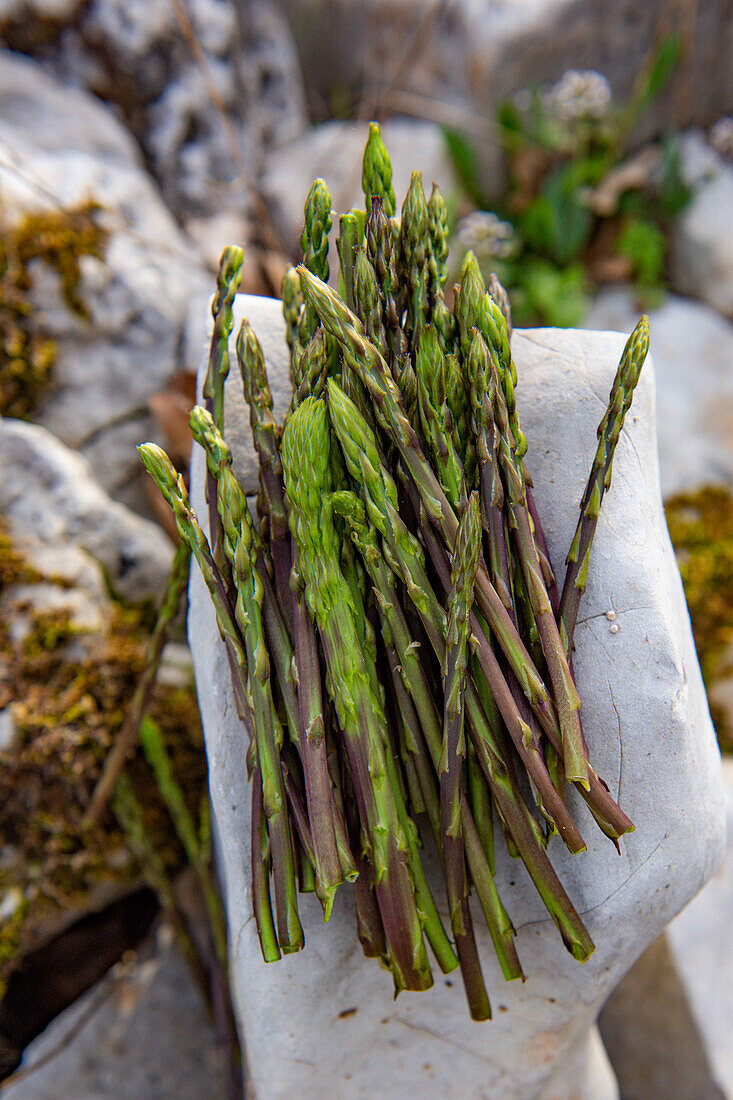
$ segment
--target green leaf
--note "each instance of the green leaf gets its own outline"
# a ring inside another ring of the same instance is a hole
[[[575,327],[582,321],[589,304],[585,272],[581,264],[574,264],[562,269],[542,259],[528,259],[522,267],[522,279],[519,297],[520,315],[521,319],[539,318],[543,323],[559,327]]]
[[[629,217],[625,221],[617,242],[617,252],[631,262],[635,279],[639,285],[649,287],[660,286],[664,277],[667,244],[665,234],[652,222],[639,218]]]
[[[487,204],[479,180],[476,151],[466,135],[457,130],[449,127],[443,127],[443,134],[449,156],[459,181],[470,201],[479,209],[483,209]]]
[[[520,221],[520,232],[533,250],[562,266],[574,259],[588,243],[593,229],[594,219],[589,209],[578,200],[577,171],[572,164],[556,171],[544,181],[540,195],[529,204]]]

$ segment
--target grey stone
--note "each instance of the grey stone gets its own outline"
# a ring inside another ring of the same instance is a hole
[[[8,707],[0,712],[0,752],[9,752],[13,750],[16,739],[16,727],[14,718],[12,708]],[[8,904],[6,899],[13,896],[9,891],[0,903],[0,921],[6,920],[13,915],[15,907],[8,912],[4,911]],[[22,905],[22,892],[19,899]]]
[[[683,170],[688,182],[694,189],[694,198],[674,224],[671,240],[670,275],[675,291],[703,300],[728,318],[733,318],[733,166],[715,153],[702,134],[693,132],[685,135],[682,144]]]
[[[8,1100],[56,1100],[63,1096],[83,1100],[196,1100],[227,1095],[226,1069],[198,988],[194,985],[189,968],[167,934],[150,937],[133,961],[119,964],[111,973],[52,1022],[26,1050],[18,1081],[6,1083],[4,1093]]]
[[[4,215],[11,219],[39,209],[69,208],[91,199],[101,204],[100,223],[110,232],[104,262],[83,256],[80,294],[92,315],[89,322],[72,314],[62,299],[55,273],[37,263],[33,272],[34,323],[58,342],[58,356],[52,386],[33,415],[65,442],[88,454],[104,487],[116,492],[138,475],[139,463],[134,447],[148,432],[147,400],[179,369],[179,342],[191,296],[210,286],[210,276],[198,264],[195,253],[175,224],[145,172],[133,141],[107,109],[87,94],[55,84],[34,62],[5,53],[0,62],[0,178]]]
[[[262,962],[251,907],[248,866],[249,795],[243,738],[208,595],[196,570],[191,578],[189,631],[206,739],[217,840],[228,913],[234,1002],[248,1053],[255,1092],[262,1097],[322,1097],[324,1089],[347,1100],[362,1096],[489,1097],[500,1100],[577,1096],[581,1100],[605,1100],[619,1094],[592,1025],[603,1001],[636,958],[715,872],[724,851],[724,818],[720,760],[695,653],[679,575],[663,517],[655,442],[653,367],[648,364],[618,449],[613,486],[603,506],[576,643],[576,670],[591,758],[637,826],[616,854],[571,790],[570,803],[588,844],[588,853],[574,857],[552,840],[551,859],[596,942],[596,952],[581,969],[568,958],[522,866],[501,853],[497,861],[497,886],[518,931],[517,947],[529,978],[524,985],[503,983],[483,924],[476,921],[482,964],[494,1006],[494,1022],[480,1026],[470,1022],[459,982],[436,975],[436,987],[427,994],[404,994],[393,1002],[390,976],[360,953],[348,890],[340,890],[327,927],[311,894],[300,901],[307,948],[268,967]],[[538,503],[545,520],[551,557],[559,571],[575,528],[579,500],[595,448],[595,432],[624,341],[620,334],[535,330],[515,335],[514,348],[521,381],[518,394]],[[265,300],[244,298],[236,307],[268,341],[274,339],[278,305]],[[238,391],[226,391],[227,433],[240,459],[247,417]],[[195,453],[192,468],[193,502],[205,522],[202,457]],[[285,357],[269,356],[270,370],[284,370]]]
[[[625,102],[657,41],[666,0],[652,0],[641,5],[632,0],[608,4],[598,0],[465,0],[441,5],[419,0],[284,0],[310,95],[316,109],[349,92],[355,102],[379,103],[384,115],[400,111],[449,123],[473,134],[484,181],[491,190],[501,182],[501,152],[490,124],[500,103],[522,88],[555,83],[567,69],[598,70],[609,78],[616,102]],[[733,69],[720,60],[733,54],[733,7],[730,0],[711,0],[696,10],[695,19],[684,27],[685,54],[670,84],[648,111],[638,132],[640,139],[668,131],[671,121],[679,126],[708,125],[730,110],[733,99]]]
[[[361,171],[363,152],[368,133],[368,124],[332,121],[310,129],[293,142],[274,152],[268,159],[262,181],[262,187],[288,244],[295,251],[299,250],[305,199],[314,179],[319,176],[326,180],[332,194],[332,208],[339,213],[353,207],[364,208],[364,196],[361,187]],[[420,121],[392,120],[383,124],[382,133],[392,161],[394,190],[399,206],[403,201],[413,170],[421,170],[427,194],[434,180],[448,197],[454,194],[458,183],[443,134],[437,125]]]
[[[5,39],[16,49],[31,52],[65,82],[92,91],[116,107],[139,142],[169,205],[182,217],[247,208],[253,177],[257,176],[264,149],[292,139],[305,125],[302,80],[287,24],[273,0],[249,0],[245,3],[231,3],[226,0],[190,0],[179,7],[167,0],[89,0],[66,23],[57,12],[60,0],[33,0],[35,23],[58,26],[57,34],[39,34],[23,0],[11,0],[0,22]]]
[[[733,1049],[730,1031],[733,1018],[733,954],[730,948],[730,916],[733,911],[733,760],[728,756],[723,763],[727,797],[728,843],[725,861],[705,888],[670,925],[668,932],[672,955],[689,1000],[696,1023],[703,1040],[715,1083],[725,1100],[733,1099]]]
[[[50,546],[69,545],[83,549],[103,567],[116,591],[121,595],[134,601],[157,596],[163,591],[172,560],[173,548],[161,529],[110,498],[96,482],[91,469],[83,458],[66,447],[44,428],[18,420],[0,419],[0,510],[9,522],[14,536],[32,538]]]
[[[657,379],[657,427],[662,491],[665,497],[706,484],[733,480],[733,373],[730,368],[733,357],[733,325],[707,306],[669,294],[662,306],[650,313],[651,344]],[[601,291],[584,322],[588,328],[630,333],[641,313],[629,288],[615,288]]]

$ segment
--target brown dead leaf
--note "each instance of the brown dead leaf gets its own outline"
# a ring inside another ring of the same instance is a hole
[[[165,441],[165,448],[176,466],[187,466],[193,440],[189,423],[189,416],[195,400],[195,392],[184,392],[172,386],[151,396],[148,402],[148,406]]]

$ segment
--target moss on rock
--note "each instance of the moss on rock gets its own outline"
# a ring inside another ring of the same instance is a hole
[[[666,514],[671,538],[676,551],[704,680],[709,692],[717,681],[733,674],[733,495],[725,486],[709,486],[696,491],[678,495],[666,502]],[[712,703],[711,710],[721,746],[725,751],[733,751],[733,717],[722,708]]]
[[[57,344],[34,325],[31,293],[33,285],[32,265],[37,261],[43,261],[57,273],[64,300],[71,311],[82,318],[89,319],[88,310],[80,294],[81,269],[80,258],[87,255],[103,259],[107,241],[107,232],[98,224],[99,205],[89,202],[68,210],[38,211],[29,214],[12,224],[0,213],[0,415],[22,417],[30,413],[50,381],[57,354]]]
[[[84,908],[99,886],[136,881],[140,872],[111,809],[98,829],[82,832],[80,824],[110,746],[125,717],[138,678],[143,667],[148,630],[145,612],[112,602],[108,627],[87,633],[63,611],[31,615],[31,630],[20,643],[13,641],[7,624],[0,626],[0,710],[11,707],[16,735],[11,747],[0,753],[0,834],[4,841],[0,855],[0,987],[22,953],[66,914]],[[206,763],[194,689],[156,686],[150,712],[160,727],[185,799],[196,821],[206,785]],[[143,810],[145,830],[170,873],[184,865],[184,854],[143,753],[138,751],[126,770]],[[24,561],[0,520],[0,597],[10,585],[49,582]],[[21,905],[4,919],[2,902],[20,891]]]

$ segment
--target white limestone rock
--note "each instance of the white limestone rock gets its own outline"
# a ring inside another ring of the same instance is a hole
[[[89,322],[71,313],[61,297],[56,274],[38,262],[33,268],[34,323],[57,342],[58,352],[51,387],[33,416],[66,443],[81,450],[92,462],[104,489],[120,493],[141,469],[134,445],[150,437],[154,427],[147,411],[147,400],[184,364],[179,361],[179,342],[190,298],[212,284],[147,176],[134,141],[107,109],[86,93],[63,87],[50,79],[36,63],[5,52],[0,57],[0,186],[4,216],[11,221],[38,209],[65,209],[92,199],[101,205],[100,223],[110,232],[104,261],[82,256],[80,295],[92,315]]]
[[[233,992],[256,1095],[271,1100],[293,1096],[310,1100],[327,1093],[348,1100],[369,1096],[486,1097],[495,1100],[564,1100],[571,1092],[581,1100],[610,1100],[619,1094],[593,1026],[600,1004],[633,961],[713,874],[723,854],[724,821],[720,761],[694,649],[680,579],[663,519],[654,428],[654,382],[651,361],[646,367],[617,452],[613,486],[604,503],[577,635],[576,669],[591,759],[637,827],[621,844],[621,854],[599,833],[574,790],[568,797],[588,844],[588,853],[572,857],[555,838],[550,845],[551,859],[596,942],[596,952],[582,968],[567,955],[520,862],[498,857],[497,886],[518,931],[517,946],[529,979],[524,985],[503,983],[483,922],[475,920],[483,966],[494,1009],[493,1023],[471,1023],[458,977],[435,974],[435,988],[426,994],[404,993],[394,1002],[390,976],[360,953],[348,890],[340,889],[330,924],[325,927],[313,895],[300,900],[306,950],[267,967],[262,961],[252,915],[248,871],[249,791],[246,778],[244,734],[236,719],[226,663],[207,594],[196,571],[191,578],[189,630],[205,732],[218,848],[229,922]],[[577,520],[577,507],[595,448],[595,434],[625,337],[617,333],[536,330],[516,333],[513,344],[520,376],[518,397],[538,503],[545,520],[551,555],[559,572]],[[236,303],[236,318],[246,313],[262,338],[272,379],[284,390],[284,340],[276,341],[279,304],[247,297]],[[226,396],[227,435],[241,461],[248,420],[238,387],[229,385]],[[195,453],[192,471],[194,505],[205,521],[202,455]]]
[[[676,221],[672,230],[670,263],[672,286],[679,292],[702,300],[726,316],[733,319],[733,166],[718,155],[706,141],[702,133],[693,131],[685,135],[682,142],[683,173],[694,190],[692,201]]]
[[[252,179],[257,175],[264,150],[292,139],[306,126],[302,80],[288,26],[275,0],[252,0],[234,4],[226,0],[189,0],[179,9],[169,0],[91,0],[73,5],[71,0],[5,0],[0,5],[0,33],[13,48],[32,54],[65,83],[89,90],[115,106],[140,144],[166,200],[180,217],[217,213],[224,208],[240,212],[248,207]],[[63,5],[69,10],[69,18],[63,19]]]
[[[104,568],[115,590],[122,596],[134,601],[159,596],[164,589],[173,556],[173,547],[161,529],[110,498],[94,479],[92,470],[83,458],[66,447],[44,428],[18,420],[0,418],[0,512],[8,521],[14,536],[34,539],[36,543],[52,547],[58,572],[72,568],[71,582],[91,589],[95,587],[81,572],[77,557],[70,564],[63,548],[69,546],[82,549]],[[54,562],[47,552],[36,560],[39,568],[54,569]]]
[[[669,294],[660,308],[650,312],[651,339],[657,382],[657,430],[662,491],[664,498],[702,485],[733,480],[733,373],[730,368],[733,357],[733,325],[706,305]],[[585,320],[587,328],[630,332],[641,314],[630,287],[604,289],[598,296]]]

